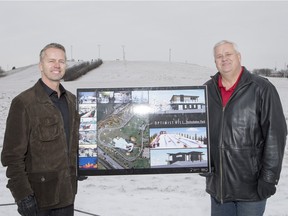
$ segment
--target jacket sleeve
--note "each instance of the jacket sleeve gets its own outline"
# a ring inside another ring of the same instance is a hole
[[[270,82],[264,90],[261,96],[261,119],[262,133],[264,137],[264,147],[262,157],[262,167],[260,175],[260,178],[266,182],[276,184],[278,183],[280,176],[286,141],[287,131],[287,126],[280,99],[276,89]]]
[[[7,167],[6,174],[8,178],[8,182],[7,186],[10,190],[16,202],[33,193],[28,178],[26,171],[25,163],[29,141],[29,121],[27,113],[24,105],[18,97],[12,100],[6,123],[6,128],[3,145],[3,149],[1,155],[1,161],[4,167],[8,166]]]

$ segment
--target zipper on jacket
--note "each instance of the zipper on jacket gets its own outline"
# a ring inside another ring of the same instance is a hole
[[[220,165],[219,163],[220,171],[220,199],[222,205],[224,203],[223,198],[223,158],[222,160],[223,153],[222,155],[223,149],[223,132],[222,134],[223,129],[224,115],[225,107],[222,107],[222,111],[221,128],[221,137],[219,149],[219,158],[220,162],[219,160]]]
[[[219,146],[219,169],[220,181],[219,185],[220,191],[220,203],[222,204],[224,203],[223,198],[223,162],[222,158],[223,144],[223,132],[222,134],[223,129],[224,115],[225,107],[222,106],[222,97],[218,87],[217,81],[212,76],[213,83],[216,90],[217,95],[219,99],[220,103],[222,107],[222,116],[221,120],[220,137],[221,140],[219,140],[220,145]],[[228,100],[227,104],[229,102]]]
[[[224,107],[222,107],[222,115],[221,124],[222,122],[221,129],[221,136],[219,154],[220,175],[220,201],[222,205],[224,203],[223,192],[223,186],[224,182],[223,173],[223,153],[224,149],[223,142],[223,132],[224,116],[225,110],[227,106],[235,95],[243,88],[250,83],[247,83],[241,86],[237,89],[235,89],[235,90],[229,99]],[[221,102],[222,102],[222,98],[220,93],[221,92],[217,91],[219,97]]]

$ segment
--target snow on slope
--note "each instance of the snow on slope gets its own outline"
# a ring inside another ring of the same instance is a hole
[[[197,174],[169,174],[161,175],[94,176],[90,177],[86,180],[79,183],[78,192],[74,208],[103,216],[112,216],[116,215],[123,216],[166,216],[197,215],[206,216],[210,215],[210,199],[208,195],[205,191],[205,179]],[[154,62],[134,62],[112,61],[110,62],[105,62],[98,68],[90,72],[75,81],[67,82],[63,82],[64,87],[76,94],[76,88],[115,87],[177,86],[198,85],[202,85],[209,77],[215,73],[215,70],[195,65],[180,63]],[[25,89],[33,85],[40,78],[40,73],[36,65],[26,70],[12,74],[6,77],[0,78],[0,146],[2,145],[6,119],[11,100],[19,93]],[[265,216],[288,216],[288,163],[287,146],[286,150],[281,177],[276,195],[268,200],[266,212]],[[288,99],[285,98],[288,91],[288,80],[279,78],[270,78],[271,82],[275,85],[278,90],[282,101],[285,114],[287,119],[288,113]],[[4,168],[0,166],[0,204],[14,202],[9,190],[5,188],[7,181]],[[0,207],[0,215],[12,216],[16,215],[16,205]],[[85,214],[76,212],[74,216],[85,216]]]

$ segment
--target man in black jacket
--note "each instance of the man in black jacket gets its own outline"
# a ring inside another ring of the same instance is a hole
[[[276,186],[279,180],[286,141],[287,131],[287,127],[281,104],[280,99],[275,87],[265,78],[250,73],[245,67],[241,66],[241,56],[235,43],[225,40],[218,43],[214,46],[214,57],[216,66],[219,71],[206,83],[208,90],[208,99],[211,163],[213,168],[212,172],[206,176],[206,190],[211,196],[211,216],[259,216],[264,214],[267,198],[276,193]]]

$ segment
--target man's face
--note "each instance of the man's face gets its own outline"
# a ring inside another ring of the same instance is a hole
[[[44,55],[39,64],[39,67],[42,74],[42,78],[43,82],[47,84],[53,82],[60,82],[60,81],[63,77],[65,73],[66,65],[66,60],[65,53],[61,49],[53,48],[49,48],[45,51]]]
[[[237,73],[241,71],[241,56],[239,52],[238,54],[231,44],[227,43],[219,46],[214,50],[214,53],[215,63],[218,70],[221,74],[229,73],[229,72],[233,73]]]

